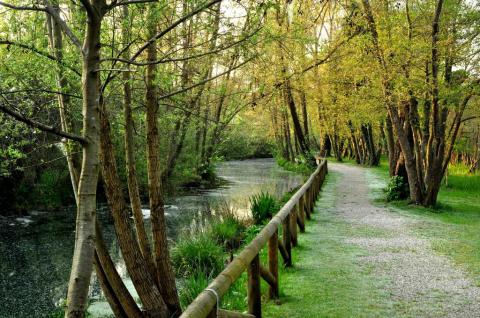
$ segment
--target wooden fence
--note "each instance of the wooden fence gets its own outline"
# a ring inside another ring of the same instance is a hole
[[[273,299],[278,298],[278,252],[279,250],[286,267],[293,265],[291,249],[297,245],[297,224],[301,233],[305,231],[305,220],[310,218],[316,199],[327,173],[327,161],[323,160],[305,183],[280,210],[255,238],[252,242],[245,247],[240,253],[198,296],[187,308],[180,318],[243,317],[262,317],[260,280],[264,279],[269,285],[268,298]],[[248,314],[224,310],[218,306],[222,297],[246,269],[248,273]],[[268,263],[266,267],[261,264],[258,252],[268,244]],[[280,241],[278,231],[282,225],[282,237]]]

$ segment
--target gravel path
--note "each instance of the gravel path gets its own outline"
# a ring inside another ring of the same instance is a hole
[[[369,198],[369,185],[365,177],[366,169],[361,167],[329,163],[329,171],[339,175],[335,191],[336,198],[334,206],[328,212],[343,220],[354,229],[360,229],[351,237],[343,239],[345,243],[364,248],[367,252],[363,255],[357,257],[358,265],[364,267],[371,267],[375,276],[386,281],[385,287],[390,295],[397,315],[408,317],[480,317],[480,288],[474,285],[462,270],[458,268],[446,257],[439,255],[434,252],[428,239],[418,237],[411,229],[413,225],[427,221],[413,216],[403,215],[384,207],[374,205]]]

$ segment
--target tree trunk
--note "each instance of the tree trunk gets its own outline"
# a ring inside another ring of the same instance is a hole
[[[125,134],[124,138],[125,150],[125,161],[127,176],[127,180],[130,202],[133,214],[138,243],[142,254],[145,260],[151,274],[155,277],[155,266],[153,260],[149,240],[145,228],[142,210],[136,171],[134,149],[135,149],[134,140],[134,125],[131,106],[132,102],[132,96],[130,80],[130,72],[123,72],[123,103],[125,127]],[[123,41],[127,46],[130,38],[128,28],[122,25],[122,33]],[[128,6],[123,6],[123,16],[124,20],[128,20],[129,13]],[[128,59],[130,55],[130,50],[126,49],[124,53],[125,58]]]
[[[79,171],[80,169],[73,153],[75,152],[76,146],[73,142],[65,139],[66,140],[62,141],[74,195],[76,204],[78,204],[78,193]],[[46,14],[50,48],[59,63],[59,64],[63,62],[63,42],[61,28],[56,21],[53,20],[49,14]],[[69,132],[72,130],[66,114],[69,104],[69,97],[65,94],[57,94],[59,109],[59,115],[62,131]],[[63,67],[59,65],[56,75],[57,86],[60,92],[66,92],[68,84],[67,80],[65,77]],[[57,4],[52,7],[59,13],[59,8]]]
[[[164,203],[162,185],[162,171],[160,161],[160,156],[159,137],[157,119],[158,110],[157,91],[155,85],[156,69],[156,65],[151,64],[146,67],[146,77],[145,75],[146,89],[145,103],[146,105],[147,165],[149,197],[153,237],[154,259],[156,266],[156,279],[159,286],[161,286],[160,292],[173,317],[178,317],[181,312],[175,281],[174,273],[171,266],[168,245],[164,209]],[[157,61],[157,51],[155,42],[147,47],[147,61]],[[154,18],[150,16],[151,20],[149,28],[151,38],[156,34],[156,25]]]
[[[310,151],[309,146],[305,138],[305,136],[302,130],[301,125],[296,108],[295,102],[293,96],[289,80],[286,80],[284,84],[284,92],[286,100],[286,103],[289,109],[292,120],[295,135],[299,143],[300,148],[303,156],[307,159],[311,159],[310,156]]]
[[[140,251],[140,248],[134,234],[129,211],[122,190],[120,179],[117,172],[115,156],[113,144],[111,140],[111,133],[110,124],[105,109],[102,109],[101,116],[101,154],[102,172],[107,198],[114,222],[115,229],[119,245],[129,274],[142,302],[143,307],[146,312],[153,317],[168,317],[168,309],[161,295],[156,283],[155,278],[151,276],[146,262]]]
[[[387,114],[386,123],[386,129],[387,135],[386,133],[387,145],[388,154],[389,166],[389,172],[390,176],[394,176],[395,174],[395,167],[397,159],[397,155],[396,154],[394,136],[392,124],[390,117]]]
[[[309,135],[308,119],[307,100],[305,92],[302,90],[300,94],[301,94],[302,113],[303,125],[304,132],[305,138],[307,142],[310,140]]]
[[[84,317],[86,308],[88,293],[94,258],[96,207],[96,194],[99,166],[99,116],[100,78],[98,70],[100,66],[100,43],[101,17],[88,16],[83,47],[85,53],[83,57],[82,76],[83,120],[83,136],[89,142],[83,146],[83,154],[82,167],[79,178],[75,245],[67,297],[67,308],[65,316],[70,318],[79,317]]]
[[[138,318],[143,317],[143,315],[132,296],[131,296],[122,279],[118,273],[106,247],[100,226],[97,221],[96,226],[96,248],[95,259],[96,271],[102,288],[114,312],[118,311],[120,313],[129,318]]]

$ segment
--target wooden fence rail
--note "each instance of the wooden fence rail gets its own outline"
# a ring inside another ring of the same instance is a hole
[[[291,198],[262,230],[234,259],[185,310],[180,318],[205,318],[222,317],[226,318],[241,317],[251,317],[262,318],[260,280],[264,279],[269,285],[268,295],[271,300],[279,297],[278,264],[278,252],[280,252],[285,266],[292,266],[292,256],[291,249],[297,245],[297,224],[301,233],[305,230],[305,220],[310,218],[314,204],[327,173],[327,161],[323,160],[305,183]],[[244,271],[248,271],[248,314],[239,313],[220,309],[218,303],[232,285]],[[259,252],[268,244],[268,266],[263,266],[260,261]],[[278,235],[280,225],[282,229],[282,237],[280,240]]]

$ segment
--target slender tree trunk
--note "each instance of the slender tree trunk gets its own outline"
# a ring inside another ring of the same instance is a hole
[[[72,318],[85,316],[86,307],[91,275],[93,268],[95,241],[96,194],[99,166],[99,112],[100,78],[98,70],[100,66],[100,41],[101,17],[88,16],[83,47],[84,52],[82,72],[83,122],[83,136],[89,142],[83,146],[82,167],[79,178],[75,245],[67,297],[67,309],[64,317]]]
[[[61,28],[58,23],[53,20],[49,14],[46,14],[49,39],[50,48],[60,65],[63,61],[63,42]],[[62,141],[74,195],[76,203],[78,204],[78,196],[79,168],[74,157],[74,151],[77,147],[72,141],[67,140]],[[62,130],[66,132],[72,131],[66,114],[66,110],[69,105],[69,97],[65,94],[57,94],[59,109],[59,116]],[[60,92],[67,92],[68,83],[65,77],[63,68],[59,65],[56,75],[57,86]],[[53,9],[59,12],[59,8],[57,4],[55,4]]]
[[[386,121],[386,129],[387,135],[386,133],[388,155],[389,165],[389,172],[390,176],[396,175],[395,174],[395,167],[397,159],[395,148],[394,134],[391,120],[389,116],[387,116]]]
[[[352,151],[354,152],[354,156],[357,164],[361,164],[362,163],[361,160],[359,147],[357,139],[355,135],[355,130],[351,121],[350,120],[348,124],[350,131],[351,135],[352,149],[353,147]]]
[[[96,226],[96,243],[95,264],[97,275],[103,290],[112,308],[117,316],[117,312],[125,317],[132,318],[141,318],[143,315],[132,296],[131,296],[122,279],[118,273],[106,247],[100,226],[97,221]]]
[[[123,103],[125,127],[125,134],[124,138],[125,150],[125,161],[127,176],[127,180],[130,202],[134,218],[137,237],[141,252],[147,264],[148,269],[153,276],[155,275],[155,266],[153,260],[149,240],[145,228],[142,210],[136,171],[134,149],[135,149],[134,140],[134,125],[132,113],[132,96],[130,80],[130,72],[123,72]],[[128,45],[130,37],[127,25],[122,25],[122,32],[123,42]],[[123,17],[124,21],[128,21],[129,14],[128,10],[128,6],[123,6]],[[130,50],[126,49],[123,56],[128,59],[130,55]]]
[[[161,286],[160,292],[171,313],[171,316],[176,317],[180,315],[181,310],[176,287],[174,273],[171,265],[167,238],[162,185],[162,171],[160,161],[160,156],[159,137],[157,119],[158,112],[157,91],[155,85],[156,69],[156,65],[151,64],[146,67],[146,74],[145,78],[146,86],[146,106],[147,162],[149,197],[153,237],[154,257],[157,273],[156,277],[158,285]],[[147,49],[147,61],[157,61],[157,50],[154,42]],[[156,35],[156,24],[152,15],[149,28],[150,36]]]
[[[289,109],[292,120],[295,135],[299,143],[302,154],[306,159],[310,159],[310,151],[309,146],[305,138],[305,136],[302,130],[300,121],[298,115],[289,80],[286,80],[284,84],[286,103]]]
[[[303,123],[303,129],[306,141],[308,142],[310,140],[309,135],[308,115],[307,104],[307,100],[306,96],[305,91],[302,90],[300,94],[301,94],[302,115]]]

